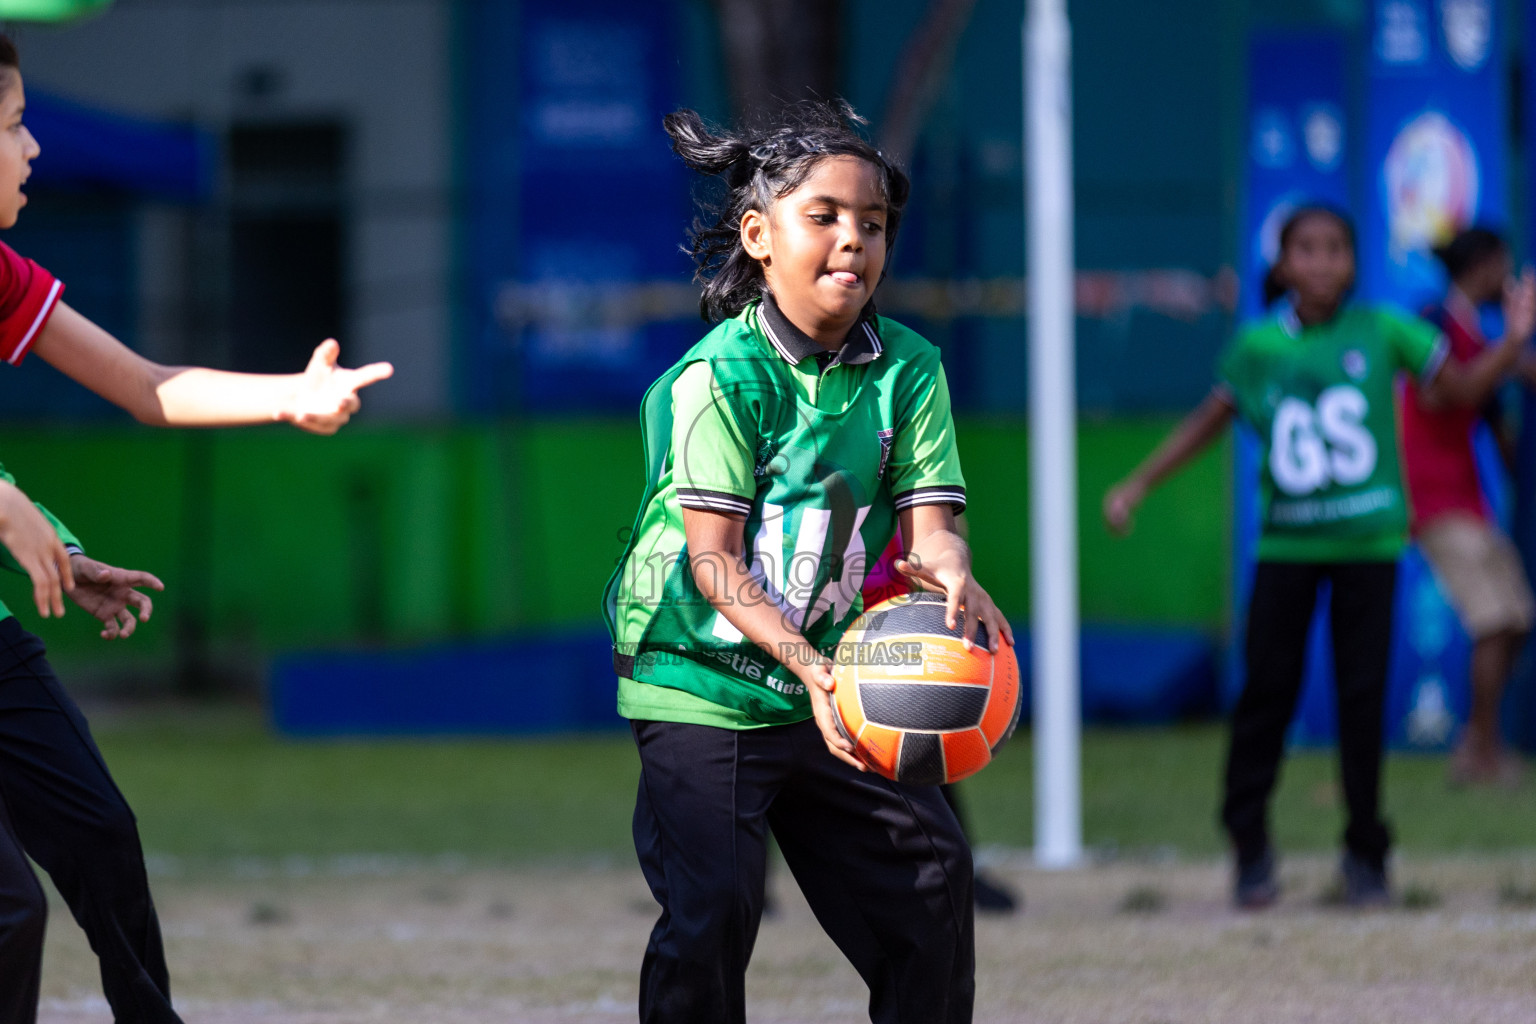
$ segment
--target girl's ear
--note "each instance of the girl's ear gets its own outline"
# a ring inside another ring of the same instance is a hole
[[[771,255],[771,231],[769,219],[763,212],[755,209],[749,209],[743,214],[740,227],[741,246],[750,258],[765,263]]]

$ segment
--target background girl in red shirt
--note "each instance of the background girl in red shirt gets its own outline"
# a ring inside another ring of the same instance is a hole
[[[1451,781],[1461,784],[1519,781],[1521,762],[1502,744],[1498,719],[1500,700],[1514,664],[1536,617],[1536,604],[1515,546],[1489,515],[1481,488],[1473,443],[1474,431],[1502,379],[1488,382],[1474,405],[1459,408],[1429,403],[1417,386],[1405,385],[1401,404],[1402,451],[1412,513],[1411,531],[1473,643],[1470,670],[1472,695],[1470,719],[1451,758]],[[1479,309],[1492,302],[1503,302],[1505,337],[1524,344],[1536,325],[1536,279],[1529,271],[1517,282],[1511,276],[1511,254],[1501,236],[1485,227],[1466,229],[1436,251],[1451,280],[1443,301],[1424,314],[1443,331],[1449,343],[1449,360],[1465,365],[1489,348],[1479,323]],[[1527,352],[1520,365],[1529,378],[1532,358]]]

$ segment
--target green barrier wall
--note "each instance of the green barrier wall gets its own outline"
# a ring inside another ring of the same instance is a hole
[[[102,642],[78,608],[58,622],[38,622],[24,579],[4,574],[0,594],[49,643],[56,661],[73,671],[136,675],[153,684],[198,637],[217,668],[256,679],[271,653],[299,648],[410,645],[535,627],[597,625],[597,595],[622,547],[620,531],[630,525],[641,485],[637,429],[627,419],[466,425],[447,428],[353,427],[330,439],[275,428],[233,433],[169,433],[137,428],[104,428],[71,432],[8,430],[3,460],[24,488],[70,524],[98,558],[160,574],[167,586],[151,622],[127,642]],[[1168,624],[1221,632],[1226,622],[1228,487],[1225,447],[1198,462],[1149,501],[1131,539],[1111,539],[1098,522],[1098,501],[1105,487],[1147,452],[1170,423],[1160,420],[1085,423],[1079,431],[1083,618],[1094,622]],[[1018,422],[961,421],[958,427],[971,497],[970,528],[979,576],[1011,615],[1028,612],[1027,436]]]

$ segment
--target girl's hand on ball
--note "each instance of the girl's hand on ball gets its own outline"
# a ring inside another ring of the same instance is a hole
[[[965,640],[968,645],[973,642],[978,623],[984,623],[987,628],[989,641],[988,648],[991,653],[996,653],[1000,648],[1000,643],[1004,641],[1010,646],[1015,644],[1010,624],[983,588],[968,576],[960,603],[966,609]]]
[[[952,629],[957,625],[962,607],[966,612],[962,637],[968,650],[973,646],[978,622],[988,626],[989,650],[994,653],[999,649],[1000,637],[1012,646],[1013,637],[1010,625],[990,597],[968,572],[944,563],[924,565],[915,556],[907,559],[897,559],[894,564],[897,570],[929,591],[946,595],[946,625]]]
[[[814,719],[830,752],[836,757],[860,771],[867,771],[868,767],[854,756],[854,746],[839,730],[836,723],[836,712],[832,704],[832,694],[835,689],[830,660],[820,656],[810,664],[795,667],[796,675],[805,683],[810,699]]]

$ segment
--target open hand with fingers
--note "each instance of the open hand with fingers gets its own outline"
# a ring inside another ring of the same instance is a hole
[[[76,604],[102,622],[101,636],[105,639],[127,638],[133,634],[139,622],[150,620],[153,608],[152,598],[137,588],[144,588],[160,591],[165,587],[158,578],[148,572],[116,568],[77,553],[69,556],[73,572],[73,586],[66,588],[66,593]]]
[[[987,625],[988,651],[996,654],[1001,643],[1012,645],[1014,641],[1011,626],[990,596],[975,580],[961,559],[947,551],[938,557],[925,562],[912,554],[895,562],[895,568],[923,588],[946,596],[946,625],[952,629],[956,626],[961,608],[965,611],[963,631],[964,643],[968,649],[973,645],[979,623]]]
[[[1536,270],[1527,265],[1518,278],[1512,276],[1506,281],[1502,306],[1506,340],[1522,347],[1529,340],[1536,329]]]
[[[358,393],[361,389],[391,376],[394,368],[387,362],[378,362],[355,369],[338,367],[339,345],[334,339],[328,339],[315,349],[307,368],[298,378],[298,385],[288,402],[273,417],[313,433],[327,435],[335,433],[361,407]]]

